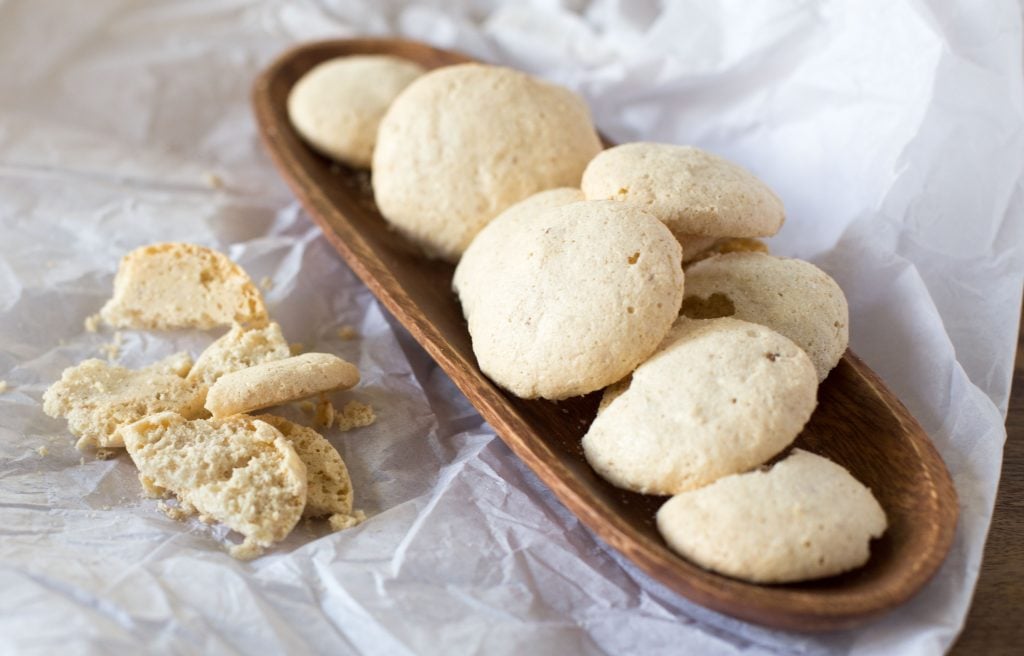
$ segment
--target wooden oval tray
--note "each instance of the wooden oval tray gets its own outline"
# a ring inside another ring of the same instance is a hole
[[[664,499],[619,490],[598,477],[583,458],[580,441],[596,411],[597,394],[559,403],[520,400],[500,390],[478,370],[458,301],[451,291],[452,265],[425,259],[387,227],[373,203],[369,175],[332,164],[305,146],[288,124],[286,98],[295,81],[316,64],[333,57],[356,54],[385,53],[404,57],[430,68],[469,61],[468,57],[413,42],[389,39],[356,39],[310,43],[290,50],[275,60],[255,82],[252,98],[261,138],[283,177],[348,265],[445,371],[511,449],[586,526],[648,574],[690,600],[720,612],[763,625],[801,631],[831,630],[857,625],[906,601],[933,576],[950,547],[958,515],[957,498],[948,471],[920,425],[862,361],[849,351],[819,389],[819,406],[795,445],[838,461],[875,492],[891,523],[885,535],[873,544],[869,564],[851,573],[810,583],[767,586],[749,584],[704,570],[671,552],[655,528],[654,514]]]

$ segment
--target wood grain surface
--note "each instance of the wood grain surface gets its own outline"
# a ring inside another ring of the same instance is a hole
[[[950,653],[959,656],[981,654],[997,656],[1024,653],[1024,619],[1020,616],[1024,609],[1024,317],[1022,317],[1006,425],[1008,433],[997,500],[976,590],[963,632]]]
[[[490,382],[478,369],[459,305],[451,290],[452,265],[425,259],[388,227],[375,208],[367,174],[329,163],[304,146],[287,123],[286,96],[297,78],[327,58],[359,53],[392,53],[432,67],[465,61],[463,56],[407,41],[363,39],[308,44],[283,54],[254,84],[253,101],[261,136],[279,171],[332,244],[360,278],[446,372],[514,452],[584,524],[646,572],[685,597],[726,614],[775,627],[809,631],[832,629],[857,625],[904,602],[932,576],[948,550],[956,523],[957,501],[947,470],[918,423],[867,366],[849,351],[819,390],[819,406],[796,445],[836,460],[872,489],[887,512],[890,530],[873,545],[870,563],[854,572],[814,582],[771,586],[753,585],[711,573],[672,553],[654,526],[654,512],[665,499],[621,491],[598,477],[585,461],[579,442],[595,413],[597,394],[559,403],[527,401],[510,396]]]

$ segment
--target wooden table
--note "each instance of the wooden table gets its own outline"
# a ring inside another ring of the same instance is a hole
[[[994,517],[984,555],[980,576],[964,631],[950,653],[959,656],[1014,654],[1024,654],[1024,561],[1024,324],[1019,336],[1007,422],[1008,435]]]

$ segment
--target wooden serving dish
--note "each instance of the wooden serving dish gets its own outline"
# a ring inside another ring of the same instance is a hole
[[[889,531],[873,544],[869,564],[847,574],[809,583],[765,586],[745,583],[704,570],[671,552],[655,528],[654,514],[664,499],[619,490],[598,477],[583,458],[580,440],[596,412],[597,394],[563,402],[525,401],[503,392],[479,371],[459,304],[451,291],[452,265],[425,259],[387,227],[374,205],[368,174],[332,164],[304,145],[289,125],[285,101],[294,82],[313,66],[335,56],[384,53],[405,57],[429,68],[471,61],[467,57],[413,42],[389,39],[356,39],[311,43],[291,49],[271,64],[255,83],[252,99],[261,136],[278,170],[331,243],[359,277],[445,371],[508,445],[593,532],[654,578],[694,602],[735,617],[772,627],[804,631],[832,630],[857,625],[906,601],[934,575],[951,545],[958,514],[957,498],[947,469],[918,422],[859,358],[849,351],[819,389],[819,406],[795,445],[838,461],[872,489],[889,517]]]

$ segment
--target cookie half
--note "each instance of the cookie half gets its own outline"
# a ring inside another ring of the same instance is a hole
[[[380,213],[399,231],[421,246],[428,255],[455,262],[485,225],[509,206],[542,190],[560,187],[578,187],[585,166],[602,148],[584,101],[572,92],[508,68],[476,64],[464,64],[436,69],[415,80],[396,98],[381,121],[373,161],[373,190]]]
[[[822,457],[795,448],[793,454],[768,469],[729,476],[703,488],[677,495],[665,503],[657,513],[657,527],[672,549],[703,567],[737,578],[758,583],[787,583],[831,576],[862,566],[870,557],[870,539],[880,537],[888,527],[885,513],[869,489],[859,482],[843,467]]]
[[[733,319],[698,321],[680,318],[655,354],[634,371],[628,383],[610,388],[611,400],[603,405],[581,442],[587,460],[600,475],[618,487],[646,494],[670,495],[704,486],[722,477],[756,467],[786,448],[802,430],[816,405],[817,378],[809,358],[796,344],[766,327]]]
[[[665,226],[649,214],[623,203],[582,201],[546,210],[508,227],[501,240],[490,240],[484,235],[470,247],[454,275],[471,337],[473,349],[482,371],[503,388],[522,398],[562,399],[595,391],[625,376],[657,348],[675,318],[683,287],[680,247]]]
[[[280,417],[269,415],[259,415],[254,417],[273,426],[283,434],[294,446],[297,454],[306,467],[307,479],[307,500],[302,516],[316,518],[336,515],[350,518],[353,514],[353,490],[348,470],[341,456],[329,441],[316,431]]]
[[[233,555],[245,558],[257,556],[262,549],[286,537],[301,517],[307,496],[307,472],[292,443],[270,424],[247,416],[236,416],[220,419],[190,421],[175,413],[161,413],[147,417],[124,428],[122,432],[126,446],[145,488],[173,492],[184,506],[222,523],[245,536],[243,544],[232,550]]]
[[[169,357],[141,370],[132,370],[95,359],[87,360],[76,366],[65,369],[60,379],[48,388],[43,397],[43,410],[50,417],[66,417],[71,433],[81,438],[80,443],[101,447],[120,447],[124,445],[119,429],[148,415],[171,410],[192,419],[203,414],[203,390],[185,378],[192,361],[185,352]]]
[[[582,177],[581,187],[588,200],[609,199],[634,204],[664,221],[675,235],[685,236],[732,237],[757,237],[774,235],[782,226],[785,216],[783,204],[771,189],[746,169],[726,159],[695,147],[645,142],[623,144],[603,151],[590,162]]]
[[[262,363],[221,376],[209,389],[205,406],[215,418],[248,412],[332,391],[348,389],[359,383],[359,372],[355,366],[334,355],[322,353],[309,353],[301,355]]]
[[[101,317],[108,324],[115,327],[145,329],[211,328],[234,323],[261,325],[267,321],[267,313],[261,294],[244,271],[224,255],[214,250],[188,243],[158,243],[133,250],[122,258],[114,282],[114,294],[101,310]]]
[[[395,97],[426,70],[414,62],[390,55],[359,55],[331,59],[315,66],[298,80],[289,93],[287,105],[289,119],[294,128],[307,143],[322,154],[354,167],[366,168],[370,166],[380,120]]]
[[[712,257],[691,265],[686,269],[687,285],[681,313],[692,318],[707,318],[727,316],[764,325],[786,336],[807,352],[815,366],[819,381],[823,381],[845,352],[849,338],[849,313],[846,298],[841,288],[829,275],[809,262],[753,252],[735,252]]]

